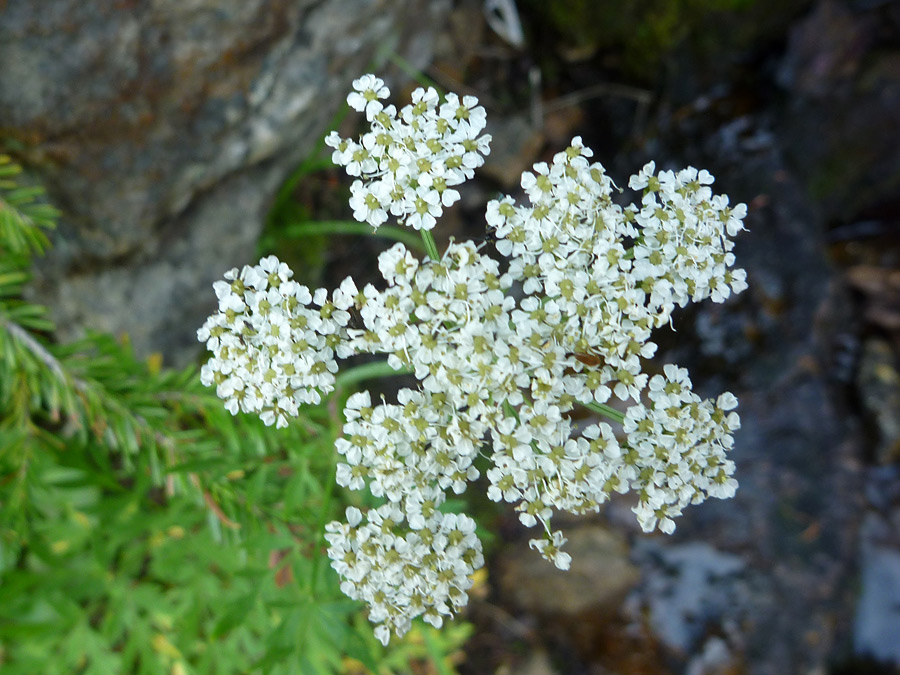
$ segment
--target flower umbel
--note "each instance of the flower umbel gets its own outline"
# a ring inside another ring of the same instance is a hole
[[[379,100],[388,96],[389,92],[383,81],[370,74],[353,82],[354,90],[347,98],[349,105],[357,111],[364,111],[372,128],[357,141],[341,138],[335,131],[326,138],[326,144],[334,149],[332,156],[334,163],[345,168],[349,175],[360,177],[351,186],[351,204],[355,218],[376,228],[393,215],[399,222],[419,230],[431,230],[445,208],[450,206],[461,197],[455,188],[472,177],[489,152],[490,135],[482,134],[486,123],[485,111],[472,96],[459,97],[450,93],[442,103],[434,88],[414,90],[411,103],[398,112],[394,106],[383,107]]]
[[[198,332],[199,341],[205,342],[213,357],[201,369],[201,380],[208,386],[216,386],[218,396],[225,399],[228,411],[258,413],[267,425],[286,426],[288,417],[296,416],[299,405],[320,402],[322,394],[332,391],[338,366],[335,357],[349,355],[345,327],[350,315],[328,301],[325,289],[316,290],[313,295],[308,288],[291,281],[292,271],[272,255],[255,266],[244,266],[242,270],[233,269],[225,274],[225,280],[214,283],[220,309],[210,317]]]
[[[740,424],[733,394],[703,400],[694,393],[687,371],[672,364],[646,367],[656,350],[651,331],[671,321],[674,308],[708,298],[717,303],[746,288],[745,272],[734,269],[733,237],[741,231],[746,209],[711,191],[712,175],[695,169],[658,172],[650,162],[628,184],[642,193],[639,203],[623,207],[613,201],[614,184],[577,136],[566,150],[521,176],[526,205],[506,196],[488,203],[486,216],[503,263],[488,257],[474,242],[451,242],[444,253],[422,262],[400,243],[378,256],[383,286],[360,289],[349,277],[331,294],[296,284],[288,267],[273,257],[231,272],[215,285],[220,308],[197,333],[213,354],[201,373],[231,410],[258,413],[267,424],[285,425],[302,404],[317,402],[334,388],[337,360],[358,353],[383,354],[392,368],[414,373],[418,385],[400,391],[395,402],[373,403],[367,391],[348,398],[342,437],[337,442],[337,483],[351,490],[367,489],[384,504],[367,512],[348,508],[345,522],[327,525],[328,554],[348,596],[366,601],[380,641],[405,633],[418,615],[436,627],[466,604],[472,575],[484,562],[473,519],[441,509],[449,490],[460,495],[479,475],[474,459],[487,456],[488,498],[513,504],[523,525],[541,530],[530,546],[562,570],[571,564],[564,534],[552,528],[553,512],[593,513],[614,493],[635,493],[634,513],[643,530],[671,533],[685,506],[735,494],[734,463],[726,457]],[[471,97],[448,95],[442,103],[435,89],[417,89],[401,112],[380,102],[390,94],[380,79],[368,74],[356,81],[347,103],[365,115],[372,128],[357,141],[329,136],[334,161],[356,177],[350,202],[356,218],[377,227],[390,218],[425,233],[460,196],[455,187],[470,178],[488,151],[484,109]],[[585,407],[606,417],[585,426],[571,420],[576,407]]]

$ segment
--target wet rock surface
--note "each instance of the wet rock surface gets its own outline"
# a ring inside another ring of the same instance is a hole
[[[658,360],[686,366],[702,396],[730,389],[739,397],[742,422],[733,453],[741,486],[732,501],[710,501],[686,511],[672,537],[642,535],[630,521],[629,502],[614,501],[603,513],[607,526],[624,534],[640,579],[613,615],[595,616],[590,627],[577,612],[564,612],[553,602],[527,610],[537,617],[553,606],[557,631],[507,637],[515,644],[533,640],[549,645],[560,673],[874,673],[900,670],[895,594],[900,548],[893,533],[900,532],[894,403],[900,393],[896,378],[899,322],[894,321],[900,219],[895,205],[900,204],[899,100],[894,96],[891,63],[900,56],[900,26],[895,3],[812,2],[762,40],[763,47],[722,55],[719,67],[676,60],[670,67],[671,87],[655,90],[649,122],[630,138],[626,132],[637,111],[608,96],[580,103],[582,120],[573,126],[621,184],[649,158],[672,170],[689,165],[708,168],[716,177],[716,188],[749,205],[748,228],[735,247],[739,265],[748,269],[749,290],[723,305],[703,304],[675,316],[675,332],[660,331]],[[631,661],[617,660],[608,646],[612,634],[633,651]],[[510,579],[507,567],[500,588],[526,583],[528,572]],[[627,130],[609,155],[609,128]],[[548,144],[531,161],[543,160],[559,149]],[[598,127],[588,123],[611,118],[618,121]]]
[[[697,652],[712,625],[722,625],[724,616],[733,612],[733,607],[740,603],[740,596],[748,595],[744,561],[736,555],[718,551],[705,542],[689,542],[666,546],[654,540],[636,542],[634,556],[643,568],[647,581],[637,593],[649,613],[648,620],[652,630],[668,648],[682,654]]]
[[[861,562],[860,581],[861,588],[854,623],[854,650],[858,653],[884,663],[900,663],[900,642],[897,638],[900,630],[900,551],[897,546],[896,537],[898,523],[889,521],[870,513],[864,522],[860,539]],[[890,541],[892,531],[894,541]]]
[[[658,550],[645,564],[640,606],[650,612],[652,630],[667,646],[675,673],[687,668],[704,650],[725,651],[743,668],[756,673],[808,672],[825,667],[848,649],[854,600],[856,534],[861,517],[862,451],[858,425],[832,378],[831,347],[853,311],[826,257],[822,224],[779,150],[777,120],[748,119],[741,136],[755,140],[751,150],[740,139],[736,148],[730,144],[731,128],[710,126],[715,120],[703,115],[668,128],[667,145],[680,136],[686,147],[663,152],[696,166],[708,166],[733,199],[753,205],[747,220],[749,231],[738,243],[737,254],[752,281],[744,296],[722,306],[704,305],[694,310],[693,327],[684,328],[676,319],[678,333],[665,339],[667,348],[659,357],[688,367],[707,396],[725,388],[734,391],[741,402],[742,429],[735,437],[734,457],[741,486],[734,500],[706,503],[684,515],[673,538],[653,541]],[[684,560],[687,551],[695,558],[671,579],[672,560]],[[696,134],[695,124],[706,128],[705,141]],[[714,637],[716,648],[706,646]]]

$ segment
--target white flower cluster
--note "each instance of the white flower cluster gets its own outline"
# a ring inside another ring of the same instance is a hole
[[[658,526],[661,531],[671,533],[675,528],[674,517],[680,515],[685,506],[702,502],[706,497],[729,498],[735,494],[737,482],[732,476],[734,464],[724,456],[734,443],[731,435],[740,425],[738,415],[733,411],[738,401],[731,392],[720,395],[716,401],[702,400],[691,391],[687,370],[666,364],[663,375],[653,375],[648,386],[649,406],[639,403],[629,407],[623,425],[630,446],[623,465],[627,472],[623,475],[640,497],[634,510],[645,531]]]
[[[746,287],[744,271],[733,269],[732,237],[741,230],[746,209],[710,192],[711,175],[691,169],[656,174],[652,162],[628,183],[643,193],[640,204],[622,207],[613,200],[614,185],[577,137],[567,149],[521,176],[527,206],[506,197],[488,203],[487,219],[506,262],[502,265],[471,242],[451,243],[440,259],[421,261],[399,243],[378,257],[384,288],[367,285],[361,292],[349,277],[329,299],[323,288],[311,293],[290,280],[290,272],[273,257],[215,284],[221,308],[198,333],[215,354],[203,371],[204,382],[214,383],[230,409],[257,412],[281,425],[302,402],[316,401],[333,387],[337,358],[359,353],[386,354],[392,368],[414,373],[419,386],[399,391],[397,403],[374,403],[366,391],[349,397],[336,481],[351,490],[367,489],[386,503],[365,513],[349,508],[346,523],[331,523],[326,530],[330,556],[348,596],[366,601],[380,641],[404,632],[418,615],[436,626],[466,603],[471,573],[484,562],[471,518],[441,511],[448,490],[460,495],[479,475],[475,459],[485,457],[489,499],[513,503],[523,524],[543,531],[530,545],[561,569],[570,567],[563,534],[550,526],[554,512],[593,512],[615,492],[636,494],[635,514],[643,529],[672,532],[684,506],[735,494],[734,465],[726,456],[739,422],[732,393],[703,401],[694,393],[686,370],[667,364],[660,373],[644,372],[645,361],[656,352],[651,331],[670,321],[674,307],[709,297],[717,303]],[[435,91],[417,90],[399,116],[380,102],[388,93],[380,79],[365,75],[347,100],[372,122],[373,131],[356,144],[332,136],[335,160],[366,180],[353,183],[356,216],[377,226],[391,214],[416,229],[430,230],[439,211],[459,197],[450,187],[467,178],[486,152],[483,109],[454,97],[439,105]],[[618,423],[577,424],[570,413],[583,405]],[[627,408],[623,414],[607,404],[614,398]]]
[[[353,82],[354,91],[346,98],[351,108],[364,113],[372,128],[357,141],[341,138],[335,131],[326,138],[326,144],[335,149],[332,156],[334,163],[345,168],[349,175],[362,177],[352,183],[350,204],[358,221],[367,222],[376,228],[388,219],[388,214],[417,230],[431,230],[445,208],[456,202],[460,196],[454,188],[472,177],[489,152],[490,135],[482,134],[486,124],[486,113],[473,96],[460,97],[450,93],[441,104],[436,90],[419,88],[412,93],[412,102],[398,112],[393,105],[384,107],[381,101],[389,96],[389,91],[382,80],[372,75],[366,75]]]
[[[627,394],[636,399],[646,380],[639,375],[639,357],[651,357],[657,347],[648,339],[652,328],[667,324],[675,307],[710,297],[717,303],[746,288],[745,271],[729,269],[734,261],[731,238],[741,230],[746,206],[729,209],[727,196],[711,196],[709,172],[688,168],[676,174],[670,171],[654,176],[652,162],[629,181],[633,189],[645,188],[642,205],[622,208],[612,200],[614,186],[599,163],[589,164],[590,151],[576,137],[569,148],[555,156],[550,166],[542,162],[521,177],[530,205],[518,207],[510,197],[488,203],[487,221],[496,230],[498,251],[510,259],[510,275],[523,283],[524,291],[545,303],[551,300],[560,312],[565,326],[556,333],[569,352],[603,359],[602,380],[618,380],[617,396],[625,401]]]
[[[441,627],[444,617],[465,606],[468,600],[467,590],[472,586],[471,576],[484,562],[480,542],[475,534],[475,522],[465,515],[447,514],[434,510],[415,527],[402,534],[396,534],[397,526],[403,523],[403,513],[392,503],[368,511],[365,524],[361,524],[363,516],[359,509],[351,507],[346,510],[347,524],[333,522],[326,526],[326,539],[331,546],[329,553],[335,569],[344,580],[341,586],[343,592],[351,598],[364,601],[370,606],[369,619],[376,624],[375,635],[383,644],[387,645],[392,630],[399,635],[408,631],[413,617],[423,615],[424,620],[436,627]]]
[[[255,266],[244,266],[240,273],[236,268],[226,272],[224,281],[215,282],[214,287],[219,303],[219,311],[209,317],[197,334],[213,355],[201,369],[201,380],[205,386],[215,386],[219,397],[226,401],[225,407],[234,414],[239,411],[258,414],[267,425],[286,426],[288,417],[297,416],[299,405],[320,403],[322,394],[333,390],[338,365],[335,358],[351,355],[345,327],[351,315],[329,302],[325,288],[313,292],[292,280],[293,272],[274,256],[268,256]]]

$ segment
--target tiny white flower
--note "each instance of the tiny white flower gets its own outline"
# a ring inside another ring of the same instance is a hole
[[[348,95],[347,101],[351,108],[359,112],[365,111],[368,120],[372,121],[376,114],[384,108],[379,99],[386,99],[389,95],[389,89],[385,86],[384,81],[371,74],[367,74],[353,81],[354,92]]]

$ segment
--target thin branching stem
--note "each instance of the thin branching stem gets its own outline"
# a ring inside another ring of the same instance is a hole
[[[429,257],[434,261],[440,261],[440,255],[435,241],[430,231],[424,229],[420,231],[422,242],[424,243],[425,249]]]
[[[591,402],[584,405],[589,409],[600,414],[601,415],[618,423],[623,423],[625,418],[625,414],[608,405],[594,402]]]
[[[421,240],[413,233],[400,227],[383,225],[374,230],[369,224],[355,221],[310,221],[287,226],[281,234],[286,236],[297,237],[324,235],[363,235],[380,237],[403,243],[407,248],[421,252],[425,250]]]
[[[402,370],[397,370],[390,366],[387,361],[376,361],[355,366],[341,373],[336,377],[335,388],[338,391],[345,390],[365,380],[377,379],[389,376],[408,374],[412,371]]]

